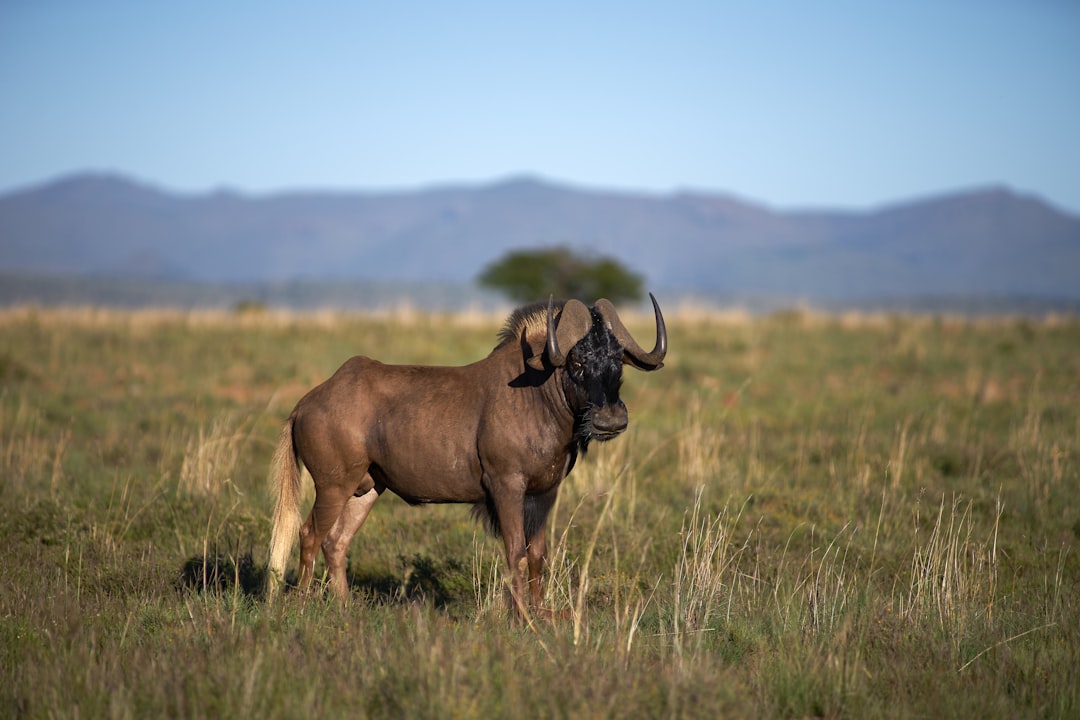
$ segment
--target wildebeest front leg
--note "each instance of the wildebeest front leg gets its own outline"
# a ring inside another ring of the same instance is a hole
[[[546,532],[542,527],[528,540],[527,552],[529,576],[528,581],[530,606],[535,610],[540,609],[544,591],[544,577],[546,570]]]
[[[528,573],[528,561],[525,538],[524,506],[525,486],[524,478],[515,477],[505,480],[487,484],[494,505],[505,548],[507,562],[511,575],[511,608],[518,618],[528,617],[528,611],[525,586]]]
[[[528,580],[529,600],[532,610],[544,616],[550,616],[552,612],[541,607],[544,594],[544,585],[547,566],[546,525],[549,513],[556,500],[558,490],[557,486],[542,494],[526,496],[524,506],[524,511],[529,576]]]

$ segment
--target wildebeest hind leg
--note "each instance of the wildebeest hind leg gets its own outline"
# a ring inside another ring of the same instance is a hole
[[[313,577],[315,559],[324,539],[341,515],[346,503],[352,495],[352,487],[338,483],[321,483],[316,479],[316,494],[313,508],[307,520],[300,529],[301,548],[298,587],[303,591],[309,587]]]
[[[348,594],[348,583],[346,574],[347,564],[347,552],[352,538],[363,524],[382,489],[373,487],[365,493],[350,497],[339,517],[321,544],[327,564],[330,586],[337,596],[343,600]]]

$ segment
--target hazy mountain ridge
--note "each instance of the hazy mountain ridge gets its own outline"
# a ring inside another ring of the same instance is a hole
[[[307,279],[467,283],[488,263],[512,248],[560,244],[612,255],[647,277],[648,286],[706,295],[771,294],[825,301],[886,296],[1009,296],[1080,299],[1080,220],[1039,200],[1002,188],[981,189],[899,203],[868,211],[778,211],[726,195],[695,192],[652,194],[580,189],[525,177],[479,186],[444,186],[405,192],[295,192],[256,196],[227,191],[198,194],[173,193],[113,175],[79,175],[0,197],[0,268],[5,274],[74,275],[212,283],[260,283]]]

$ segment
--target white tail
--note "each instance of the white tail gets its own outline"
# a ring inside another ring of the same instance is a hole
[[[297,539],[301,520],[298,508],[301,474],[293,443],[293,420],[290,416],[281,432],[279,442],[271,463],[268,481],[275,498],[275,505],[266,578],[266,598],[273,599],[285,578],[285,568]]]

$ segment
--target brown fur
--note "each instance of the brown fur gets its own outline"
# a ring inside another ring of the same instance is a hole
[[[502,537],[511,574],[512,605],[519,615],[527,613],[526,602],[539,606],[546,555],[545,523],[559,485],[574,463],[582,427],[616,426],[604,439],[617,435],[625,426],[626,409],[616,397],[610,402],[587,401],[583,383],[591,381],[577,360],[574,378],[562,367],[543,362],[547,323],[547,305],[535,305],[514,312],[500,335],[501,342],[486,358],[462,367],[392,366],[359,355],[345,362],[333,376],[300,399],[284,427],[271,466],[271,482],[277,495],[268,566],[268,595],[275,594],[297,535],[301,542],[299,586],[310,586],[317,552],[324,551],[331,589],[342,599],[347,598],[346,555],[349,543],[380,494],[388,489],[411,503],[470,502]],[[307,520],[301,525],[297,508],[300,492],[301,464],[309,471],[315,486],[315,503]],[[623,350],[600,323],[591,332],[604,334],[618,371]]]

